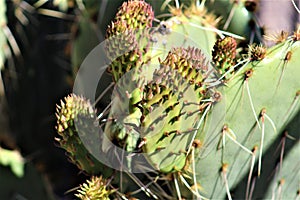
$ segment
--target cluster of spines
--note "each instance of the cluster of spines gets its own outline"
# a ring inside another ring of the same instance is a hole
[[[148,28],[152,27],[152,21],[154,18],[154,14],[151,6],[143,1],[144,0],[130,0],[132,1],[124,2],[123,4],[116,15],[115,21],[121,21],[123,20],[127,21],[127,29],[128,29]]]
[[[184,14],[188,17],[190,17],[194,15],[197,16],[201,17],[203,25],[211,27],[217,27],[218,24],[221,19],[222,18],[217,18],[213,13],[208,11],[206,8],[206,7],[200,5],[200,6],[196,4],[196,1],[192,1],[190,6],[188,7],[184,10]]]
[[[203,53],[202,53],[200,49],[192,47],[187,47],[189,48],[173,48],[168,54],[165,60],[161,62],[161,65],[167,66],[173,69],[178,71],[179,74],[180,72],[181,77],[185,78],[190,84],[195,85],[195,89],[200,88],[204,85],[203,84],[205,78],[204,74],[208,71],[208,64]],[[200,93],[204,92],[202,90]]]
[[[222,40],[221,38],[217,40],[213,48],[212,55],[213,64],[217,71],[220,76],[224,75],[227,71],[232,69],[236,62],[236,53],[237,43],[235,39],[231,37],[224,37]]]
[[[90,180],[87,180],[87,182],[82,184],[78,190],[76,191],[79,193],[75,194],[75,196],[82,200],[108,200],[110,199],[110,195],[116,191],[108,188],[108,181],[103,178],[102,176],[98,177],[96,176],[92,176]]]
[[[90,174],[94,174],[99,173],[100,167],[98,167],[103,165],[95,158],[90,153],[86,148],[83,143],[81,137],[85,137],[90,143],[90,145],[96,145],[97,141],[93,140],[98,138],[98,129],[96,123],[96,114],[90,102],[86,99],[80,96],[72,94],[64,98],[64,100],[57,107],[56,115],[57,121],[56,129],[60,137],[55,139],[59,142],[60,147],[66,150],[71,161],[72,162],[77,165],[78,168]]]
[[[262,45],[253,44],[249,46],[249,59],[252,61],[259,61],[263,60],[266,56],[267,52],[267,49]]]
[[[106,46],[107,55],[112,62],[109,67],[108,70],[113,76],[114,81],[116,82],[127,72],[134,68],[138,68],[142,63],[142,56],[147,50],[147,29],[152,27],[152,22],[154,18],[154,13],[151,6],[145,2],[140,0],[131,0],[133,1],[124,2],[120,8],[114,20],[108,28],[106,34],[107,41]]]

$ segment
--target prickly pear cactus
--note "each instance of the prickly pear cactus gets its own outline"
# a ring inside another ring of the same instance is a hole
[[[231,37],[226,37],[222,39],[221,38],[217,40],[214,46],[212,53],[212,59],[215,67],[219,75],[222,76],[226,74],[227,73],[233,73],[233,71],[231,72],[227,72],[235,65],[236,61],[236,53],[237,43],[235,39]]]
[[[238,198],[270,198],[279,194],[283,198],[295,198],[299,186],[295,180],[290,182],[289,188],[286,192],[281,187],[275,187],[280,180],[282,172],[282,166],[284,162],[283,155],[287,147],[282,144],[291,139],[289,148],[297,149],[299,136],[299,131],[288,124],[293,117],[299,118],[299,109],[298,98],[300,85],[297,77],[300,73],[297,64],[300,51],[298,37],[297,31],[286,41],[266,50],[259,46],[253,47],[249,46],[249,53],[248,58],[239,62],[232,71],[233,75],[229,78],[224,80],[224,100],[226,100],[226,115],[221,117],[225,118],[225,121],[214,128],[207,138],[205,143],[209,144],[202,152],[204,159],[200,159],[197,163],[199,167],[199,181],[204,189],[206,188],[204,192],[210,191],[208,198],[218,198],[223,193],[227,193],[227,198],[233,198],[235,193],[234,188],[239,187],[242,182],[241,177],[245,176],[244,188],[239,190],[244,191],[244,196],[238,196]],[[273,192],[266,193],[255,185],[267,184],[263,187],[270,190],[274,189]],[[265,157],[265,153],[270,149],[274,149],[274,153]],[[223,109],[216,105],[214,109]],[[279,148],[282,153],[277,153]],[[213,168],[215,173],[206,173],[213,171]],[[264,162],[273,163],[268,165]],[[289,193],[293,188],[294,192]],[[270,182],[266,182],[269,177]],[[217,181],[212,183],[212,179]],[[287,131],[290,137],[287,137]],[[237,192],[241,195],[241,191]]]
[[[182,134],[193,131],[193,127],[196,126],[196,119],[192,119],[190,125],[185,128],[177,129],[184,121],[189,121],[188,115],[195,116],[200,114],[194,115],[194,109],[204,111],[207,105],[198,106],[206,94],[207,90],[204,83],[205,76],[197,73],[208,68],[204,53],[196,48],[191,48],[185,49],[181,48],[171,50],[168,55],[165,50],[171,48],[172,44],[172,40],[176,37],[181,36],[180,46],[187,46],[196,43],[185,39],[189,33],[184,30],[189,26],[194,32],[207,23],[208,19],[196,16],[202,8],[192,7],[184,13],[175,13],[176,15],[167,21],[160,23],[159,27],[150,30],[151,37],[148,41],[148,51],[143,58],[147,59],[141,64],[135,64],[135,69],[132,71],[131,63],[127,62],[125,58],[128,54],[122,56],[122,63],[117,59],[113,61],[112,65],[117,62],[118,69],[112,67],[113,80],[118,81],[117,76],[122,78],[117,84],[115,91],[117,91],[114,98],[110,116],[104,132],[108,134],[108,138],[118,144],[119,147],[124,148],[129,152],[138,151],[143,147],[145,153],[152,153],[160,148],[160,154],[151,154],[154,160],[159,158],[159,162],[164,161],[160,158],[164,153],[166,158],[169,154],[169,150],[163,150],[168,143],[164,142],[162,133],[165,135],[172,134],[167,140],[180,140],[185,137],[187,147],[191,142],[192,138],[191,134]],[[180,170],[184,167],[186,158],[185,152],[187,148],[179,147],[165,164],[155,164],[157,168],[167,172]],[[215,36],[214,32],[199,31],[205,33],[195,40],[207,47],[207,51],[211,51]],[[176,79],[181,77],[187,80],[187,84],[184,80],[177,82],[183,85],[179,89],[171,87],[172,82],[159,82],[168,78]],[[123,18],[119,15],[124,15],[126,20],[127,11],[130,4],[136,4],[136,1],[129,1],[128,4],[122,4],[126,8],[121,8],[116,17],[116,21]],[[186,98],[179,97],[175,92],[175,96],[166,97],[166,94],[174,92],[173,90],[179,91],[186,88]],[[111,55],[112,49],[116,42],[108,42],[108,54]],[[187,106],[183,106],[184,102],[188,102],[187,97],[196,96]],[[134,51],[130,53],[130,57],[135,56],[141,58],[139,52]],[[169,70],[176,70],[175,74],[164,75]],[[150,140],[146,143],[147,137],[151,137],[155,135],[156,139]],[[122,41],[127,43],[127,31]],[[183,121],[175,123],[175,119],[180,117]],[[111,148],[105,144],[103,148],[104,151]],[[164,129],[160,127],[169,123],[171,124]],[[176,107],[175,111],[168,113],[172,108],[170,107]],[[110,29],[115,26],[110,26],[107,33],[111,33]],[[170,69],[162,69],[171,64]],[[181,103],[177,106],[176,102],[180,99]],[[162,110],[160,106],[166,107],[166,111]],[[173,123],[178,124],[170,130]],[[136,39],[137,32],[131,37]],[[175,133],[182,136],[173,137]],[[158,123],[160,117],[163,124]],[[139,2],[144,7],[145,2]],[[174,164],[174,160],[177,160],[178,164]],[[208,37],[208,42],[203,39]],[[120,69],[126,70],[120,73]],[[132,26],[129,24],[129,31]],[[148,74],[145,77],[141,74]],[[160,62],[165,56],[165,60]],[[168,145],[168,149],[173,145]],[[170,116],[163,117],[166,114]],[[178,153],[183,155],[177,156]],[[213,22],[213,18],[209,19]],[[121,76],[126,72],[125,76]],[[128,19],[123,25],[127,23]],[[119,40],[116,41],[120,44]]]
[[[209,104],[203,103],[211,97],[205,83],[205,75],[203,73],[208,67],[203,55],[199,49],[190,48],[186,49],[182,48],[177,48],[171,50],[165,60],[161,62],[159,69],[154,72],[152,81],[144,86],[142,98],[137,102],[135,106],[140,109],[141,115],[141,126],[140,137],[142,138],[141,145],[145,153],[150,155],[146,157],[155,165],[155,168],[162,172],[180,171],[185,165],[187,156],[186,152],[193,140],[198,121],[205,111]],[[175,146],[179,141],[183,144],[179,146]]]
[[[298,164],[293,164],[299,150],[299,131],[296,125],[299,121],[300,108],[299,104],[300,90],[299,76],[300,36],[300,28],[291,35],[280,40],[276,46],[267,48],[260,44],[249,44],[246,49],[240,50],[243,37],[217,29],[217,19],[205,9],[205,3],[193,2],[184,8],[175,1],[175,7],[170,7],[170,18],[160,22],[151,29],[154,17],[152,9],[146,2],[133,0],[123,4],[107,31],[106,53],[110,60],[108,71],[111,75],[115,86],[111,102],[105,111],[109,109],[109,113],[100,113],[104,127],[102,136],[91,130],[100,124],[95,125],[95,111],[90,111],[91,105],[75,95],[68,97],[58,110],[58,132],[61,137],[60,145],[68,151],[72,160],[86,171],[107,174],[91,153],[100,151],[107,155],[107,163],[120,176],[112,176],[118,189],[117,193],[120,198],[183,199],[221,199],[299,198],[299,168]],[[235,12],[225,21],[226,29],[239,18],[238,13],[241,6],[251,13],[255,10],[250,1],[230,4],[226,2]],[[76,120],[90,129],[83,129],[84,136],[92,147],[84,147],[78,136],[79,132],[73,125]],[[122,182],[136,185],[140,190],[133,191],[128,187],[124,187]],[[82,115],[91,119],[86,123],[77,118]],[[248,15],[242,18],[242,25],[250,22]],[[89,190],[87,185],[81,193]],[[126,174],[126,178],[122,178],[122,173]]]
[[[107,187],[107,180],[103,179],[100,175],[100,177],[93,176],[92,178],[91,176],[91,180],[87,180],[87,183],[82,184],[80,187],[81,188],[76,191],[79,193],[75,194],[75,196],[82,200],[97,199],[108,200],[110,199],[109,196],[110,195],[115,192]]]
[[[152,22],[154,18],[154,14],[151,6],[143,1],[136,0],[137,1],[124,2],[120,8],[113,22],[109,26],[107,30],[106,38],[108,38],[107,53],[108,57],[113,60],[108,70],[112,73],[114,81],[118,81],[121,76],[127,72],[134,68],[137,69],[142,63],[142,56],[147,50],[146,46],[141,46],[141,42],[147,35],[147,29],[152,27]],[[129,47],[130,51],[125,54],[124,53]]]
[[[100,172],[104,172],[106,170],[103,164],[96,159],[90,152],[97,152],[99,151],[91,148],[97,146],[96,142],[100,140],[99,131],[97,127],[96,113],[89,101],[83,97],[72,94],[65,98],[57,107],[56,118],[57,116],[57,124],[56,129],[60,137],[56,138],[59,143],[60,147],[66,150],[71,161],[76,164],[78,168],[90,174],[96,174]],[[91,145],[83,145],[83,140]]]

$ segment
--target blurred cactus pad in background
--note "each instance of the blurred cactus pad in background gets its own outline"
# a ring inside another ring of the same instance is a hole
[[[273,6],[262,0],[203,0],[128,0],[100,0],[8,1],[0,0],[0,20],[2,28],[0,32],[0,127],[0,199],[80,199],[84,200],[129,199],[248,199],[300,199],[300,58],[300,18],[299,1],[287,0],[280,8],[281,2],[274,1]],[[275,13],[280,13],[282,19],[277,21]],[[275,9],[270,13],[270,6]]]

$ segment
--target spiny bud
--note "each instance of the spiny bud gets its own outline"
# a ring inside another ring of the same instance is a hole
[[[298,24],[295,32],[294,32],[292,37],[294,41],[299,41],[300,39],[300,24]]]
[[[151,6],[145,2],[143,1],[138,0],[134,0],[132,1],[124,2],[120,8],[114,20],[110,26],[108,26],[106,37],[106,38],[123,33],[127,30],[132,30],[150,28],[152,27],[152,22],[154,18],[154,13]]]
[[[261,45],[254,44],[249,46],[249,58],[253,61],[259,61],[264,59],[266,55],[266,49],[265,47]]]
[[[147,51],[148,41],[148,31],[147,29],[152,27],[152,22],[154,18],[154,14],[151,6],[143,1],[135,0],[131,0],[133,1],[124,2],[120,8],[114,20],[108,28],[106,34],[107,41],[106,46],[106,52],[108,57],[112,62],[108,68],[108,72],[112,74],[115,82],[116,82],[120,79],[122,75],[134,68],[138,68],[142,63],[142,55]]]
[[[79,193],[75,194],[75,196],[82,200],[108,200],[110,199],[109,196],[110,195],[116,191],[114,190],[110,190],[107,186],[107,180],[103,179],[101,176],[99,177],[94,176],[90,178],[92,179],[86,181],[86,183],[83,183],[77,191]]]
[[[127,27],[127,28],[132,29],[148,28],[152,27],[152,22],[154,18],[154,13],[151,6],[147,3],[142,0],[130,0],[132,1],[125,2],[123,3],[121,7],[120,7],[115,19],[117,21],[126,21]]]
[[[57,120],[57,126],[56,128],[59,134],[64,137],[72,136],[73,133],[68,133],[69,135],[64,134],[67,129],[71,128],[75,128],[74,121],[75,121],[81,118],[78,117],[86,117],[91,119],[95,119],[95,113],[89,101],[81,97],[74,94],[72,94],[64,98],[64,101],[61,101],[61,105],[57,107],[57,114],[56,112]]]
[[[97,126],[95,123],[96,121],[96,114],[90,102],[86,99],[80,96],[74,95],[76,94],[72,94],[64,98],[60,105],[57,105],[57,113],[56,111],[57,122],[56,129],[60,137],[56,138],[56,139],[61,147],[66,150],[71,161],[72,162],[77,165],[78,168],[88,173],[92,173],[93,174],[102,171],[102,164],[95,158],[91,155],[89,151],[84,145],[82,140],[84,140],[85,144],[89,146],[90,150],[97,151],[92,149],[98,145],[99,140],[99,136]]]
[[[128,30],[122,34],[116,35],[114,37],[107,39],[106,52],[107,55],[111,61],[111,64],[109,65],[108,72],[112,74],[113,78],[113,79],[116,83],[124,74],[132,69],[132,68],[140,66],[142,62],[141,57],[142,59],[142,47],[139,46],[136,36],[136,32],[131,30]]]
[[[225,38],[217,40],[213,48],[212,55],[212,59],[216,69],[217,69],[219,74],[222,75],[232,67],[235,63],[236,52],[237,44],[234,38],[230,37],[225,37]]]
[[[192,47],[187,47],[189,48],[173,48],[168,54],[165,60],[161,62],[161,65],[164,65],[173,68],[174,70],[178,70],[182,77],[187,79],[190,83],[191,84],[195,84],[200,85],[203,80],[202,73],[207,71],[208,67],[206,60],[203,54],[200,49]]]

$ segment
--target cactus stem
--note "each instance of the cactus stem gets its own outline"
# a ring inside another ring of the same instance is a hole
[[[248,59],[246,59],[243,61],[239,63],[235,66],[232,68],[235,68],[241,64],[243,64],[243,66],[239,69],[238,70],[235,74],[235,75],[232,76],[229,80],[229,81],[233,79],[235,76],[239,74],[239,72],[243,70],[244,68],[245,67],[246,67],[251,60],[249,57]]]
[[[229,200],[233,200],[232,199],[230,192],[229,186],[227,178],[228,164],[226,163],[224,163],[221,168],[221,172],[222,178],[224,182],[226,190],[227,196]]]
[[[247,65],[250,61],[250,59],[246,59],[242,61],[237,63],[237,64],[232,67],[221,76],[217,81],[217,82],[220,81],[230,73],[236,68],[242,64],[244,65],[235,73],[236,74],[232,76],[228,81],[232,80],[235,76],[237,74],[243,69],[244,69],[245,65],[246,67]]]

